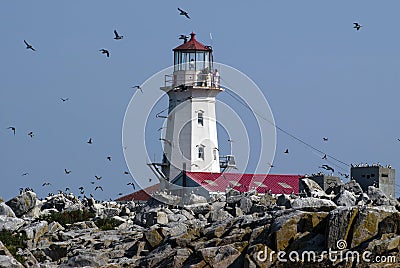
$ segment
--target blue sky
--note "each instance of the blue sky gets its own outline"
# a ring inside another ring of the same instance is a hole
[[[172,64],[172,49],[179,44],[178,35],[196,32],[199,40],[209,45],[209,33],[212,33],[215,60],[233,67],[248,75],[262,90],[271,108],[277,125],[301,139],[347,163],[378,162],[390,164],[399,171],[400,128],[397,110],[400,80],[400,39],[395,29],[400,23],[398,12],[400,5],[397,1],[378,2],[374,1],[265,1],[243,2],[205,0],[201,1],[79,1],[4,1],[0,10],[1,49],[2,55],[0,66],[0,196],[7,199],[17,194],[19,187],[32,187],[43,197],[47,192],[70,187],[76,194],[78,187],[83,186],[100,199],[116,198],[119,192],[126,194],[133,190],[125,184],[133,179],[123,174],[127,169],[122,150],[122,127],[125,111],[134,92],[130,87],[143,82],[155,73]],[[289,173],[300,174],[317,172],[322,163],[320,155],[278,130],[274,173]],[[94,185],[103,185],[104,192],[93,192],[95,175],[104,177]],[[188,20],[178,14],[177,7],[188,11],[192,19]],[[125,38],[119,41],[113,40],[114,28]],[[36,52],[25,49],[24,38],[36,48]],[[111,57],[107,58],[99,52],[101,48],[110,49]],[[356,20],[364,27],[359,32],[352,28]],[[8,129],[9,125],[17,128],[15,137]],[[52,186],[42,187],[44,181],[52,182]],[[35,135],[32,139],[26,134],[32,130]],[[85,142],[91,137],[94,142],[91,146]],[[73,171],[68,175],[64,174],[64,168]],[[287,147],[290,151],[290,155],[282,154]],[[329,137],[329,142],[323,142],[321,137]],[[65,103],[59,98],[70,98]],[[105,160],[110,154],[112,162]],[[20,175],[29,172],[27,176]]]

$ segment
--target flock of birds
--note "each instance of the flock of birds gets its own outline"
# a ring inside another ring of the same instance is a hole
[[[103,191],[103,187],[95,183],[98,182],[102,179],[102,176],[94,175],[94,180],[90,181],[90,184],[94,185],[94,191]],[[114,35],[113,39],[118,41],[123,40],[124,36],[120,34],[117,30],[113,30]],[[23,41],[26,47],[26,49],[30,50],[34,52],[37,51],[35,47],[26,40]],[[105,55],[108,59],[110,56],[110,51],[104,47],[99,50],[100,53]],[[178,7],[179,14],[189,19],[190,19],[189,13],[179,8]],[[85,197],[86,189],[82,186],[77,188],[82,196],[78,197]],[[16,135],[17,128],[14,126],[10,126],[6,129],[11,131],[14,136]],[[136,190],[136,182],[132,181],[127,183],[127,186],[129,186]],[[93,145],[95,143],[91,137],[85,142],[89,145]],[[66,187],[64,191],[58,190],[61,194],[63,192],[67,193],[72,191],[70,187]],[[52,184],[48,181],[42,182],[42,187],[51,186]],[[141,85],[136,85],[131,88],[139,90],[143,93]],[[66,175],[70,175],[72,171],[65,168],[63,173]],[[34,138],[34,132],[30,130],[27,134],[30,138]],[[178,39],[183,39],[187,42],[188,36],[182,35]],[[69,98],[59,98],[63,103],[69,101]],[[110,162],[112,161],[112,156],[107,156],[106,160]],[[30,172],[24,172],[21,176],[28,176]],[[130,175],[130,172],[124,170],[123,174]],[[119,196],[123,195],[123,193],[118,193]],[[149,182],[153,181],[149,177]],[[93,197],[92,193],[90,193],[90,196]],[[30,187],[26,189],[32,190]],[[50,196],[54,193],[49,193]]]
[[[186,17],[187,19],[191,19],[188,12],[178,7],[179,15]],[[122,40],[125,36],[119,34],[116,29],[114,31],[114,39],[118,41],[118,40]],[[110,50],[103,48],[98,51],[108,57],[106,58],[110,57]],[[334,172],[334,168],[326,164],[322,165],[319,168]],[[26,45],[26,49],[37,51],[28,41],[24,40],[24,44]],[[362,25],[357,22],[354,22],[354,28],[358,31],[361,29]],[[187,43],[188,36],[184,35],[180,35],[179,39]],[[16,127],[11,126],[6,129],[11,130],[14,135],[16,134]],[[85,195],[85,190],[83,186],[81,186],[77,189],[79,189],[80,194]],[[135,182],[130,182],[126,184],[132,187],[134,191],[136,189]],[[143,93],[141,85],[136,85],[131,88],[139,90]],[[95,185],[94,191],[98,190],[103,191],[103,187],[99,185]],[[31,138],[35,137],[33,131],[30,131],[26,134]],[[94,140],[90,137],[86,144],[92,145]],[[103,177],[96,175],[93,177],[99,182]],[[65,175],[68,175],[73,171],[65,169],[64,170]],[[51,185],[51,183],[46,181],[42,185],[43,187]],[[69,100],[69,98],[60,98],[61,102],[65,102]],[[107,156],[105,160],[112,161],[112,156]],[[284,150],[284,154],[289,154],[289,149]],[[21,175],[26,177],[30,173],[26,172]],[[325,154],[322,158],[323,160],[327,160],[327,155]],[[124,175],[130,175],[129,171],[124,171]],[[66,186],[65,192],[69,192],[70,188]],[[348,174],[339,173],[347,178],[348,178]],[[273,163],[268,163],[269,167],[274,167]],[[324,137],[322,141],[327,142],[328,138]],[[89,182],[94,185],[95,181]],[[233,142],[233,140],[228,140],[229,142]],[[117,195],[123,195],[121,192]],[[90,194],[91,198],[94,195]],[[151,179],[148,181],[151,182]],[[61,192],[61,190],[58,191]]]

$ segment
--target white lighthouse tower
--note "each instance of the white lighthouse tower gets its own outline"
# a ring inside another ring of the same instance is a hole
[[[213,67],[213,61],[212,48],[204,45],[197,41],[193,32],[190,39],[174,49],[174,71],[172,75],[167,75],[165,81],[165,86],[160,88],[167,93],[169,98],[169,104],[168,115],[166,125],[165,137],[161,138],[164,148],[163,160],[161,164],[162,168],[162,172],[166,180],[171,181],[184,170],[194,172],[220,172],[219,154],[217,133],[216,114],[215,106],[217,94],[223,90],[220,87],[219,74]]]

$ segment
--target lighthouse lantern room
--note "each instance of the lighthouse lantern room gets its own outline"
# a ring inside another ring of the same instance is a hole
[[[160,89],[167,93],[169,100],[168,116],[166,120],[166,126],[165,137],[160,139],[163,141],[163,159],[161,164],[161,169],[164,179],[171,181],[184,170],[192,172],[220,172],[219,154],[217,133],[216,114],[215,107],[217,94],[222,91],[220,84],[218,71],[213,68],[213,52],[211,46],[205,46],[196,40],[193,32],[190,39],[174,49],[174,68],[173,75],[165,75],[165,85]]]

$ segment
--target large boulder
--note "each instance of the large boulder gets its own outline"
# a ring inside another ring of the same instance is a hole
[[[10,217],[14,217],[16,216],[12,209],[6,204],[4,203],[0,203],[0,215],[4,215]]]
[[[350,181],[343,184],[339,186],[339,192],[343,190],[346,190],[351,192],[357,195],[359,195],[363,193],[362,187],[359,184],[359,183],[354,180],[350,180]]]
[[[368,195],[373,204],[378,206],[385,205],[387,206],[390,205],[394,206],[397,205],[397,201],[393,199],[389,199],[383,192],[382,190],[373,186],[369,186],[367,192]]]
[[[190,205],[193,204],[198,204],[207,203],[207,199],[203,196],[197,195],[193,193],[189,196],[187,203]]]
[[[305,198],[299,198],[292,200],[291,201],[291,208],[306,211],[329,211],[334,209],[337,207],[335,203],[333,201],[325,199],[321,199],[312,197],[309,197]]]
[[[25,232],[28,239],[33,241],[33,246],[34,246],[38,243],[39,239],[48,232],[48,223],[45,221],[41,221],[39,222],[34,222],[27,226],[22,228],[21,231]]]
[[[0,255],[0,267],[9,268],[22,268],[25,267],[11,256],[5,255]]]
[[[158,211],[154,210],[155,211],[150,211],[145,215],[147,216],[146,221],[146,225],[149,227],[155,224],[161,224],[163,225],[168,223],[168,217],[166,213],[162,211]]]
[[[37,199],[35,192],[27,191],[26,192],[22,192],[19,196],[17,196],[6,202],[6,203],[14,212],[17,217],[20,217],[35,207]]]
[[[247,247],[247,242],[237,242],[235,243],[218,247],[211,247],[200,249],[199,250],[203,259],[206,260],[204,261],[212,266],[210,267],[243,267],[242,260],[240,260],[241,252]]]
[[[332,200],[339,206],[354,206],[356,203],[357,199],[354,193],[351,192],[344,189]]]
[[[18,229],[22,226],[24,225],[25,221],[22,219],[17,218],[13,217],[9,217],[2,215],[0,215],[0,231],[3,230],[14,231]]]
[[[337,249],[337,241],[342,240],[346,241],[351,237],[352,233],[351,227],[354,223],[358,212],[358,207],[340,207],[331,211],[329,215],[327,226],[327,231],[326,244],[327,248]]]
[[[323,220],[328,216],[328,212],[312,212],[292,211],[281,216],[277,217],[271,226],[270,237],[271,243],[277,251],[284,250],[288,249],[292,243],[299,239],[305,240],[305,237],[309,237],[314,236],[319,233],[325,233],[325,226]],[[299,247],[300,241],[297,241],[296,247]]]
[[[108,259],[103,256],[103,254],[95,252],[85,252],[85,253],[74,256],[68,259],[66,266],[60,266],[63,267],[98,267],[106,265],[108,263]]]

